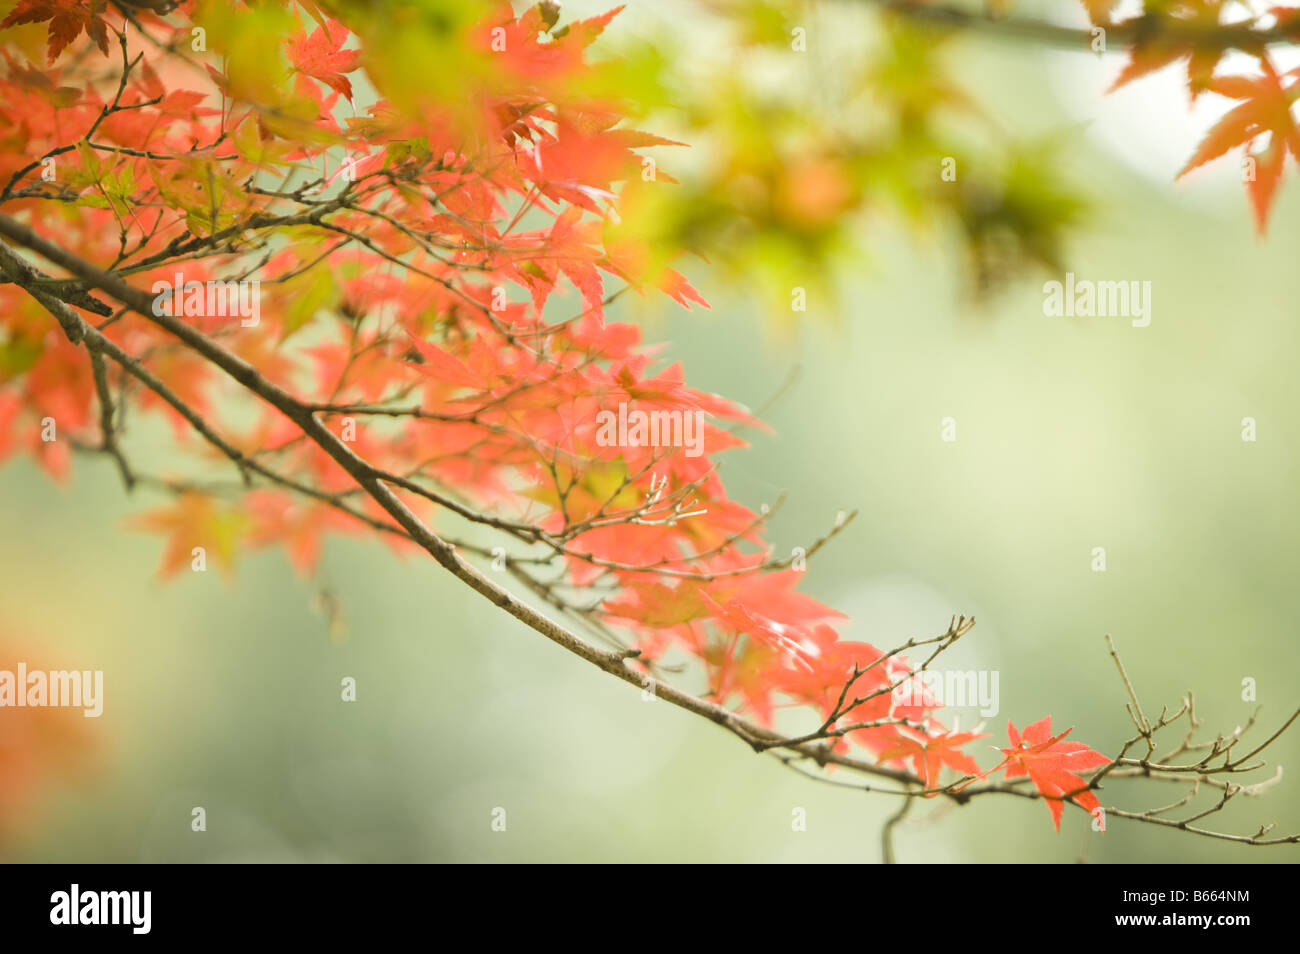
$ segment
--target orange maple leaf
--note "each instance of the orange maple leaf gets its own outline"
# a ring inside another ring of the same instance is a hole
[[[219,506],[213,497],[205,493],[189,492],[181,494],[173,503],[131,517],[128,524],[137,529],[166,535],[168,539],[159,571],[160,578],[172,577],[195,557],[194,549],[200,547],[213,555],[220,570],[228,577],[233,573],[235,549],[250,519],[239,510]]]
[[[1300,92],[1300,83],[1293,82],[1287,87],[1268,61],[1263,59],[1265,74],[1257,78],[1233,76],[1211,79],[1206,87],[1211,91],[1243,102],[1224,115],[1210,130],[1179,173],[1179,177],[1241,145],[1247,146],[1267,134],[1269,142],[1262,150],[1247,154],[1256,164],[1253,177],[1247,179],[1247,189],[1255,215],[1257,229],[1261,235],[1266,231],[1268,217],[1283,171],[1287,150],[1300,161],[1300,130],[1291,111],[1292,104]]]

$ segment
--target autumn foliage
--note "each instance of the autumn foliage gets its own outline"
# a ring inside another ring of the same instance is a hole
[[[699,712],[716,705],[762,729],[741,731],[757,749],[775,748],[777,712],[795,708],[822,765],[875,765],[911,793],[933,796],[1028,776],[1058,828],[1065,801],[1098,812],[1087,776],[1113,760],[1050,730],[1050,716],[1010,734],[1000,760],[985,732],[957,730],[934,700],[895,693],[919,668],[915,650],[929,642],[943,649],[970,628],[963,623],[905,653],[840,638],[841,614],[799,591],[802,571],[764,542],[766,514],[728,497],[716,461],[758,423],[738,404],[688,386],[682,367],[661,363],[636,326],[606,313],[622,293],[706,307],[677,248],[646,240],[640,213],[673,188],[674,141],[629,125],[637,106],[620,93],[618,70],[589,50],[619,12],[565,23],[545,2],[515,15],[507,6],[328,3],[107,4],[88,0],[19,0],[4,19],[0,103],[0,238],[27,257],[4,262],[8,282],[0,286],[0,457],[27,452],[57,481],[70,478],[74,448],[111,457],[127,486],[166,497],[131,522],[163,539],[162,576],[187,570],[197,547],[224,572],[252,547],[282,546],[298,571],[312,573],[329,534],[369,534],[405,554],[426,551],[526,622],[533,618],[457,562],[463,555],[506,572],[519,593],[582,625],[622,668],[657,686],[670,662],[693,661]],[[1213,62],[1191,55],[1192,88],[1241,100],[1189,163],[1189,168],[1271,132],[1251,193],[1262,228],[1288,148],[1300,156],[1288,106],[1295,77],[1266,68],[1261,78],[1213,77]],[[704,456],[671,445],[611,446],[597,438],[599,413],[617,408],[705,416]],[[162,422],[187,470],[155,476],[134,462],[125,439],[130,426]],[[256,281],[257,315],[189,306],[173,289]],[[1137,46],[1126,80],[1189,51]]]
[[[1280,71],[1268,46],[1270,40],[1300,34],[1300,7],[1273,5],[1252,20],[1228,16],[1231,5],[1218,0],[1181,0],[1177,3],[1154,4],[1137,17],[1118,19],[1112,13],[1117,4],[1108,0],[1084,0],[1093,23],[1102,28],[1137,27],[1139,37],[1112,89],[1174,64],[1185,65],[1188,93],[1192,100],[1208,92],[1237,103],[1213,125],[1180,172],[1181,176],[1240,147],[1243,177],[1260,234],[1264,232],[1289,155],[1300,163],[1300,131],[1291,107],[1300,94],[1300,67]],[[1240,49],[1252,61],[1246,74],[1239,65],[1223,66],[1231,48],[1211,40],[1223,24],[1229,24],[1241,32]]]

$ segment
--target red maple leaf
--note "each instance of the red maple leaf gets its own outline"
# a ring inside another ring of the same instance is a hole
[[[348,31],[343,25],[333,21],[327,21],[323,26],[309,35],[304,34],[290,41],[288,45],[288,56],[293,65],[299,72],[322,81],[351,101],[353,93],[351,83],[343,74],[356,70],[360,63],[361,51],[340,49],[348,36]]]
[[[48,60],[51,64],[67,45],[84,30],[96,43],[104,54],[108,54],[108,28],[106,22],[98,15],[103,6],[102,0],[93,0],[89,4],[78,0],[19,0],[18,4],[0,23],[0,29],[23,24],[50,21],[48,32]]]
[[[926,736],[909,727],[903,727],[897,742],[876,754],[881,761],[910,758],[917,776],[923,779],[927,790],[935,789],[938,785],[942,767],[945,765],[964,775],[979,776],[981,771],[974,759],[961,751],[961,747],[976,739],[987,737],[988,733],[942,731],[942,726],[934,723],[943,734]],[[925,797],[933,797],[938,793],[931,791]]]
[[[248,544],[262,546],[279,542],[284,543],[294,569],[302,576],[310,575],[319,563],[323,545],[324,533],[328,530],[353,531],[360,525],[334,508],[314,502],[302,502],[285,493],[266,489],[249,496],[247,505],[253,524],[248,535]]]
[[[1055,737],[1051,736],[1051,716],[1025,727],[1023,738],[1009,720],[1007,731],[1012,747],[1000,750],[1005,760],[991,771],[1005,767],[1005,778],[1012,779],[1027,775],[1047,802],[1055,828],[1059,829],[1064,802],[1067,798],[1092,813],[1100,809],[1100,803],[1085,781],[1075,773],[1109,764],[1111,760],[1082,743],[1062,741],[1073,727]]]

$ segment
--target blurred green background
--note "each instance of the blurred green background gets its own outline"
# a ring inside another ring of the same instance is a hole
[[[1267,241],[1257,241],[1234,169],[1174,185],[1170,141],[1197,134],[1168,85],[1104,101],[1091,58],[970,40],[952,51],[958,74],[1008,131],[1062,135],[1064,172],[1095,202],[1094,217],[1068,247],[1068,266],[1081,278],[1152,281],[1152,323],[1043,317],[1041,276],[976,305],[948,235],[917,236],[885,220],[872,221],[832,300],[815,294],[797,326],[775,330],[748,289],[693,262],[687,270],[714,305],[712,312],[617,306],[684,363],[691,384],[760,407],[776,431],[724,460],[731,493],[752,507],[789,492],[771,535],[783,551],[821,535],[839,509],[861,511],[853,527],[812,561],[805,589],[853,617],[844,634],[885,647],[942,631],[953,613],[975,614],[980,624],[948,657],[948,667],[999,670],[1001,697],[988,744],[1004,744],[1007,717],[1021,725],[1044,715],[1101,751],[1113,753],[1132,730],[1103,634],[1112,632],[1149,716],[1194,689],[1206,731],[1231,731],[1255,709],[1240,698],[1243,677],[1257,679],[1263,738],[1300,704],[1294,609],[1300,528],[1296,354],[1300,352],[1299,187],[1287,181]],[[23,459],[0,472],[0,628],[42,648],[53,664],[105,670],[105,715],[89,721],[101,764],[88,780],[45,787],[20,839],[0,849],[12,861],[879,861],[879,829],[897,802],[806,781],[712,726],[606,677],[495,610],[427,561],[398,559],[378,543],[332,539],[317,583],[298,580],[278,551],[247,556],[229,585],[215,571],[157,583],[158,540],[123,529],[123,518],[144,505],[127,499],[109,462],[79,459],[74,483],[58,490]],[[1055,834],[1043,804],[988,797],[961,808],[927,801],[897,831],[899,860],[915,862],[1294,862],[1297,848],[1245,848],[1115,819],[1104,837],[1073,809]],[[1300,830],[1294,774],[1257,799],[1239,798],[1213,825],[1246,834],[1273,820],[1279,833]],[[1102,803],[1140,810],[1174,800],[1173,787],[1120,781],[1106,786]],[[680,6],[633,5],[620,29],[649,36],[681,28]],[[346,640],[332,640],[313,596],[326,582],[347,618]],[[1298,731],[1270,753],[1289,770],[1300,754]],[[358,702],[339,702],[342,677],[357,679]],[[1091,549],[1106,547],[1108,571],[1091,572]],[[207,832],[190,831],[192,807],[207,809]],[[1258,442],[1240,440],[1244,416],[1258,420]],[[943,417],[957,420],[957,442],[939,440]],[[792,809],[807,809],[807,831],[792,831]],[[836,61],[810,58],[810,82]],[[506,809],[507,831],[491,830],[494,808]]]

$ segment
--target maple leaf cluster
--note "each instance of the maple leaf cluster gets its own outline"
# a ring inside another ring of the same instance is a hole
[[[1115,0],[1082,0],[1094,25],[1103,28],[1137,28],[1137,38],[1128,55],[1128,61],[1112,85],[1112,90],[1165,67],[1185,62],[1187,88],[1193,102],[1206,91],[1239,102],[1210,128],[1180,172],[1179,177],[1241,146],[1243,177],[1259,234],[1264,234],[1289,155],[1300,163],[1300,133],[1293,107],[1300,94],[1300,67],[1285,71],[1278,70],[1268,42],[1286,37],[1300,41],[1300,6],[1272,5],[1241,20],[1242,6],[1218,0],[1149,0],[1140,11],[1126,19],[1114,20]],[[1255,63],[1254,73],[1226,73],[1219,70],[1232,47],[1215,38],[1226,26],[1235,31],[1237,48]]]
[[[903,656],[839,637],[843,616],[797,589],[802,573],[773,559],[762,537],[765,516],[728,497],[714,458],[745,443],[734,431],[757,424],[739,404],[688,386],[680,366],[659,364],[637,326],[607,317],[608,302],[625,289],[703,306],[703,296],[617,213],[623,188],[671,189],[670,177],[643,180],[643,150],[677,144],[625,126],[626,108],[585,56],[617,11],[558,27],[550,4],[525,10],[449,5],[437,31],[378,7],[340,5],[333,18],[313,3],[186,3],[166,14],[71,0],[21,0],[0,28],[47,26],[44,67],[7,44],[0,82],[0,211],[166,301],[177,284],[259,281],[260,317],[255,323],[201,310],[179,316],[276,388],[293,395],[412,510],[443,533],[468,525],[460,550],[490,555],[477,531],[502,534],[520,550],[507,566],[527,588],[627,646],[632,663],[650,672],[682,653],[703,668],[710,698],[771,726],[779,707],[815,712],[832,750],[860,749],[881,764],[910,770],[928,795],[941,789],[945,769],[964,779],[987,776],[965,749],[984,735],[941,723],[936,699],[896,697],[914,671]],[[253,398],[151,316],[115,307],[50,274],[41,280],[94,319],[97,330],[135,366],[97,368],[92,355],[69,340],[38,299],[11,282],[0,286],[0,457],[26,449],[57,479],[70,474],[70,446],[114,453],[129,484],[148,483],[173,497],[133,523],[167,538],[161,574],[177,574],[200,546],[227,572],[248,549],[281,544],[304,574],[317,565],[327,533],[371,533],[406,553],[415,545],[341,463],[280,409]],[[1107,759],[1049,733],[1047,719],[1028,728],[996,769],[1028,774],[1058,818],[1064,798],[1090,809],[1097,801],[1075,773]],[[146,481],[119,448],[127,411],[166,421],[179,450],[208,469],[233,461],[241,480],[226,488],[176,475]],[[617,407],[703,417],[704,456],[677,446],[610,446],[599,439],[599,414]],[[437,62],[455,89],[416,81],[394,62]],[[195,49],[193,26],[203,26],[214,50]],[[560,567],[560,581],[539,578],[536,567]]]

